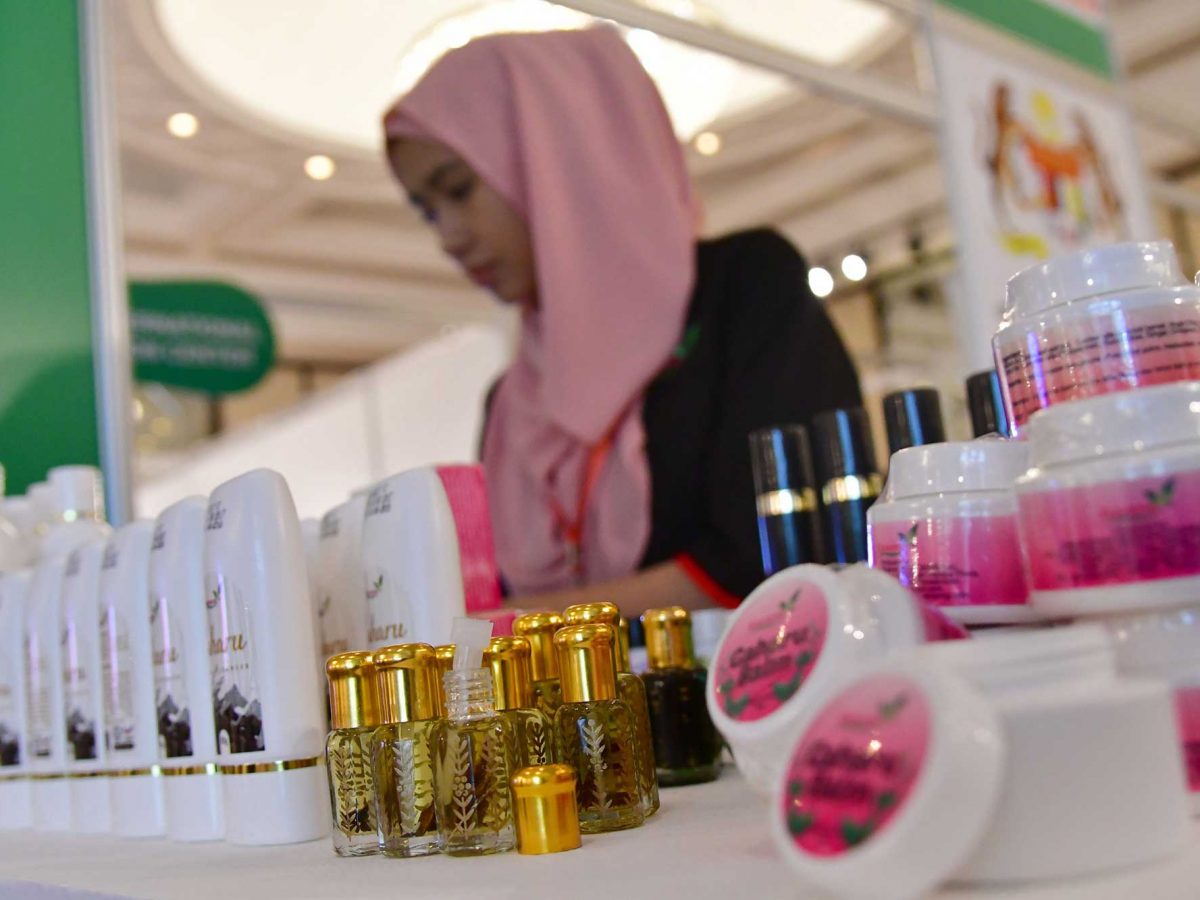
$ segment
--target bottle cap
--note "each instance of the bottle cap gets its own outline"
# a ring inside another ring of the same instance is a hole
[[[569,606],[563,613],[564,624],[569,626],[596,623],[608,624],[617,630],[618,642],[615,648],[617,671],[622,672],[631,672],[628,652],[629,640],[628,626],[621,615],[618,607],[610,602],[603,601],[592,603]]]
[[[546,854],[576,849],[582,846],[576,800],[576,773],[573,767],[563,764],[551,764],[524,768],[516,772],[511,779],[518,852],[522,854]]]
[[[642,615],[646,638],[647,660],[650,669],[691,668],[695,666],[690,615],[686,609],[677,606],[664,608],[649,609]]]
[[[553,642],[554,635],[563,625],[563,618],[558,612],[535,612],[519,616],[513,623],[513,635],[527,637],[531,646],[531,663],[532,675],[535,681],[542,681],[559,677],[558,659]]]
[[[966,389],[968,405],[974,438],[989,435],[998,435],[1004,437],[1012,437],[1007,414],[1004,406],[999,377],[995,369],[987,369],[969,376],[966,381]]]
[[[871,434],[871,424],[866,412],[861,406],[827,411],[814,416],[811,423],[813,442],[815,472],[818,481],[823,485],[832,479],[851,475],[868,476],[877,474],[878,469]]]
[[[808,434],[804,426],[796,424],[755,430],[749,436],[752,467],[760,516],[816,509],[815,480]]]
[[[522,637],[498,637],[492,639],[485,650],[483,658],[484,666],[490,668],[494,686],[495,707],[497,711],[513,709],[526,709],[535,708],[530,659],[531,649],[529,639]]]
[[[1029,468],[1030,447],[1022,442],[993,438],[983,438],[965,442],[949,442],[903,449],[893,456],[889,476],[890,500],[931,494],[1002,490],[1013,490],[1017,479]]]
[[[916,388],[889,393],[882,401],[890,454],[907,447],[943,442],[946,438],[938,392],[932,388]]]
[[[438,664],[433,647],[427,644],[415,643],[390,646],[374,651],[380,720],[384,724],[395,724],[436,718],[444,714]]]
[[[47,479],[50,486],[57,518],[66,521],[81,519],[104,520],[104,504],[100,469],[90,466],[73,465],[53,468],[48,472]]]
[[[555,634],[554,644],[558,657],[564,704],[613,699],[617,696],[615,658],[617,635],[612,625],[599,623],[563,627]]]
[[[379,711],[375,686],[375,667],[372,654],[368,652],[346,652],[329,657],[326,664],[331,713],[331,723],[334,730],[350,728],[371,727],[379,724]]]

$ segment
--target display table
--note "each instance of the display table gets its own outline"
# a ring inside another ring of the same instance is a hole
[[[219,843],[186,845],[162,840],[132,840],[25,832],[0,834],[0,898],[72,900],[105,896],[191,900],[244,900],[258,898],[395,898],[443,900],[462,898],[570,898],[574,900],[633,900],[637,898],[739,900],[824,896],[796,880],[778,857],[767,834],[764,806],[749,793],[737,772],[729,767],[717,783],[662,791],[662,811],[641,829],[585,838],[581,850],[540,857],[512,854],[470,859],[339,859],[327,841],[282,847],[242,848]],[[943,897],[1027,898],[1031,900],[1125,900],[1135,897],[1169,900],[1200,897],[1200,845],[1162,863],[1081,881],[1044,883],[1013,889],[950,890]]]

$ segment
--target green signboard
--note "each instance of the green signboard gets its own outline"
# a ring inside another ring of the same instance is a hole
[[[72,0],[0,0],[0,194],[0,389],[0,461],[7,469],[9,493],[21,492],[54,465],[71,463],[98,464],[99,446],[93,365],[93,333],[89,289],[89,269],[78,7]]]
[[[273,364],[275,344],[270,321],[256,298],[232,285],[215,282],[154,282],[130,284],[130,316],[135,377],[140,381],[156,382],[216,394],[245,390],[258,382]]]

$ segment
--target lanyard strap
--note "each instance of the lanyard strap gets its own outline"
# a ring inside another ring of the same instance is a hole
[[[558,530],[566,540],[569,563],[574,574],[583,575],[582,547],[583,537],[583,527],[591,497],[600,473],[612,449],[612,433],[610,432],[598,443],[590,448],[574,517],[569,518],[555,498],[551,498],[551,508]]]

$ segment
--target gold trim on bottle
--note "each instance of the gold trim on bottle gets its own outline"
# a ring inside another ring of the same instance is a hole
[[[580,827],[576,799],[576,773],[574,767],[563,764],[550,764],[524,768],[516,772],[511,779],[518,850],[522,854],[547,854],[575,849],[581,846]]]
[[[177,768],[163,768],[162,774],[167,777],[178,776],[210,775],[216,775],[220,774],[221,768],[218,763],[208,763],[200,765],[195,765]]]
[[[220,772],[224,775],[244,775],[275,772],[282,772],[313,767],[324,764],[323,754],[315,757],[290,760],[281,760],[244,764],[220,765]]]
[[[14,782],[15,781],[30,779],[31,775],[27,773],[21,773],[19,774],[10,774],[0,775],[0,783]]]
[[[675,606],[647,610],[643,615],[648,667],[653,670],[672,668],[693,668],[695,664],[690,615],[686,609]]]
[[[617,670],[621,672],[630,672],[628,622],[621,616],[619,608],[613,603],[604,601],[581,604],[568,607],[563,614],[563,620],[566,625],[573,626],[594,623],[608,624],[616,630],[618,635],[618,642],[615,648]]]
[[[883,484],[882,477],[877,472],[865,476],[857,475],[847,475],[831,479],[822,487],[822,501],[827,506],[837,503],[865,499],[873,499],[881,493]]]
[[[493,682],[495,709],[499,711],[518,709],[534,709],[535,705],[531,665],[531,642],[525,637],[514,636],[493,638],[483,653],[483,666],[491,669]]]
[[[163,768],[159,765],[155,764],[148,767],[133,769],[113,770],[103,773],[108,776],[116,778],[133,777],[161,777],[163,774]]]
[[[542,681],[559,678],[558,660],[553,641],[554,635],[564,624],[562,615],[556,612],[533,612],[515,618],[512,629],[514,635],[527,638],[531,646],[531,668],[534,681]]]
[[[592,623],[587,625],[566,626],[555,635],[554,644],[558,653],[563,703],[574,703],[615,699],[617,695],[615,656],[618,638],[616,631],[610,624]]]
[[[440,687],[440,662],[433,647],[423,642],[390,646],[374,651],[375,678],[380,724],[395,724],[436,718],[443,715],[443,693]]]
[[[377,726],[380,722],[376,693],[375,666],[374,658],[370,652],[352,651],[331,656],[326,663],[326,672],[328,684],[331,715],[331,726],[333,730]]]
[[[812,511],[817,508],[817,496],[813,488],[808,487],[800,491],[782,489],[768,492],[758,495],[756,503],[758,515],[763,516],[772,516],[798,512],[802,513]]]
[[[87,771],[69,772],[64,776],[69,779],[95,778],[100,777],[109,777],[110,773],[102,770],[97,770],[93,771]]]
[[[66,773],[31,773],[27,777],[33,781],[49,781],[67,778]]]

